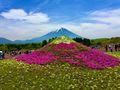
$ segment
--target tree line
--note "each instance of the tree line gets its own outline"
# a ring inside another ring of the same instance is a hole
[[[47,44],[48,44],[57,38],[56,36],[55,38],[54,38],[47,40],[43,40],[42,42],[38,43],[24,44],[0,44],[0,50],[5,51],[10,51],[23,50],[35,50],[39,49]],[[90,46],[91,44],[90,40],[85,38],[84,39],[80,38],[74,38],[73,40],[77,41],[75,42],[83,43],[85,45]]]
[[[91,40],[91,44],[94,45],[98,45],[105,46],[111,44],[116,44],[120,43],[120,37],[114,37],[110,38],[103,38],[95,39]]]
[[[19,50],[17,51],[22,50],[34,50],[39,49],[49,43],[53,41],[55,38],[54,38],[47,40],[43,40],[43,41],[39,43],[35,43],[23,44],[0,44],[0,51],[14,51]]]

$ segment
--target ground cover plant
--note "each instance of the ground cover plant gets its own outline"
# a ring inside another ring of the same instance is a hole
[[[72,42],[73,43],[63,43],[59,41],[61,43],[56,44],[56,42],[52,42],[52,44],[49,44],[45,46],[41,49],[34,52],[30,54],[24,54],[20,56],[16,57],[16,59],[12,59],[2,60],[0,62],[0,89],[3,90],[119,90],[120,88],[120,68],[119,59],[118,59],[120,54],[119,52],[106,54],[106,53],[97,51],[89,48],[81,44]],[[18,61],[15,60],[17,59]],[[96,70],[99,69],[101,70]]]
[[[118,58],[120,58],[120,51],[116,51],[118,52],[109,52],[107,53]]]
[[[31,64],[45,64],[57,62],[57,63],[60,62],[67,62],[72,65],[81,66],[86,67],[90,69],[102,69],[110,67],[113,67],[119,64],[120,62],[120,60],[117,58],[110,55],[105,54],[104,52],[100,52],[94,49],[89,48],[79,43],[75,42],[71,39],[67,37],[63,36],[61,37],[60,37],[55,40],[49,44],[45,46],[39,50],[31,53],[32,54],[24,54],[16,57],[17,61],[21,61]],[[61,41],[64,40],[65,42]],[[66,42],[67,41],[69,42]]]
[[[10,59],[6,60],[0,61],[0,89],[3,90],[119,90],[120,88],[120,65],[112,68],[109,68],[101,70],[94,70],[81,67],[76,67],[71,65],[67,63],[60,63],[54,64],[56,63],[50,63],[46,65],[27,64],[26,63],[18,62],[15,60]]]

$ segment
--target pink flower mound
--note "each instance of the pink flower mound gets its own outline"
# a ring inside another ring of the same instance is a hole
[[[46,52],[36,51],[30,54],[24,54],[16,57],[16,58],[18,61],[22,61],[30,64],[46,64],[54,61],[58,58],[55,56],[54,55],[54,54],[50,52]]]
[[[76,44],[74,43],[68,44],[64,43],[60,43],[56,45],[55,44],[55,49],[75,49],[76,48]]]
[[[103,53],[104,52],[98,52],[97,50],[93,50],[91,49],[90,51],[86,51],[78,53],[78,55],[74,56],[78,59],[81,59],[88,68],[95,69],[103,69],[109,67],[113,67],[119,64],[120,62],[117,58],[111,56]]]
[[[41,49],[39,50],[41,51],[36,51],[30,54],[24,54],[16,57],[16,58],[18,61],[22,61],[30,64],[46,64],[54,62],[54,61],[59,62],[66,62],[70,64],[70,65],[83,66],[84,66],[91,69],[102,69],[110,67],[113,67],[119,64],[120,62],[120,60],[110,55],[105,54],[104,52],[100,52],[96,50],[92,49],[89,48],[81,44],[77,43],[65,44],[67,43],[60,43],[58,44],[49,44],[47,45]]]

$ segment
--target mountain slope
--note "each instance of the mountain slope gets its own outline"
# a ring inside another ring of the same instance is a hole
[[[26,42],[29,42],[27,43],[32,42],[40,42],[44,40],[47,40],[51,38],[62,36],[66,36],[71,38],[75,38],[78,37],[82,38],[82,37],[74,33],[73,33],[70,31],[64,28],[61,28],[61,29],[54,31],[51,32],[41,37],[35,38]]]
[[[62,28],[55,31],[50,32],[47,34],[40,37],[34,38],[30,40],[16,40],[16,41],[10,41],[8,40],[8,41],[6,40],[6,42],[5,42],[5,39],[4,42],[3,42],[3,40],[1,40],[1,45],[3,43],[3,44],[10,43],[11,44],[11,43],[14,43],[14,44],[39,43],[39,42],[42,42],[43,40],[48,40],[52,38],[59,37],[59,36],[66,36],[70,38],[76,38],[76,37],[83,38],[80,36],[64,28]],[[5,42],[5,43],[4,42]]]
[[[11,44],[14,43],[10,40],[4,38],[0,38],[0,44]]]

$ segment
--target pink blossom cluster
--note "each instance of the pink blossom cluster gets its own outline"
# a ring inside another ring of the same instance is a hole
[[[96,50],[92,49],[89,48],[80,44],[76,43],[67,44],[65,43],[61,43],[59,44],[51,44],[44,47],[39,51],[32,52],[31,54],[24,54],[16,57],[17,60],[19,61],[23,61],[30,64],[45,64],[50,63],[55,61],[66,62],[72,65],[78,65],[76,66],[80,65],[85,66],[92,69],[103,69],[109,67],[113,67],[119,64],[120,62],[120,60],[119,60],[116,58],[110,55],[103,53],[105,52],[100,52]]]
[[[113,67],[119,64],[120,62],[120,60],[119,60],[116,58],[110,55],[106,54],[103,52],[98,52],[97,50],[91,49],[88,51],[79,52],[78,55],[75,56],[77,59],[82,60],[85,65],[89,68],[94,69],[103,69],[109,67]]]
[[[65,43],[60,43],[55,45],[55,49],[75,49],[76,48],[76,44],[74,43],[69,44]]]
[[[55,61],[57,58],[57,56],[54,56],[54,54],[50,52],[34,51],[36,52],[33,52],[29,54],[23,54],[19,56],[18,56],[15,58],[19,61],[22,61],[26,63],[33,64],[45,64]]]

